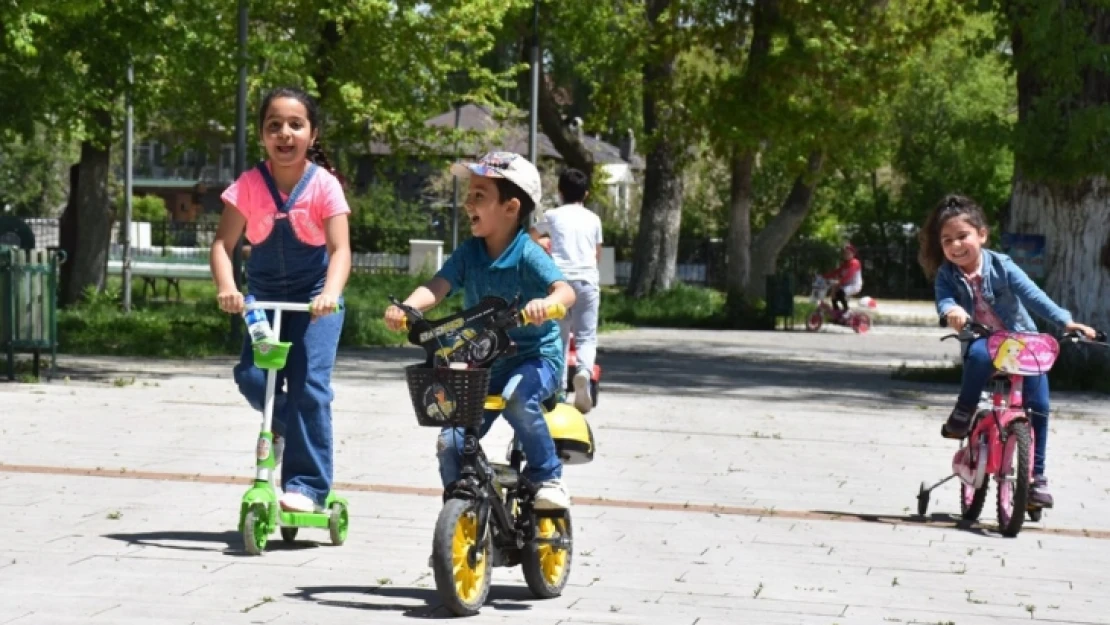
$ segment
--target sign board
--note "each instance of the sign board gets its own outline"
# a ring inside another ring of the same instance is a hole
[[[1046,239],[1044,235],[1026,234],[1004,233],[1001,238],[1002,251],[1010,256],[1014,261],[1021,268],[1034,280],[1040,280],[1044,279],[1046,271],[1045,245]]]

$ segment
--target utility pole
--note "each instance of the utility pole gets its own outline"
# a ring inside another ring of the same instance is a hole
[[[131,239],[130,235],[133,211],[132,193],[133,181],[133,106],[132,95],[134,79],[134,73],[133,62],[129,62],[127,73],[125,138],[125,182],[124,186],[125,202],[124,216],[121,235],[123,250],[122,256],[123,310],[125,314],[129,314],[131,310],[131,298],[132,294],[131,283],[132,274],[131,259]]]

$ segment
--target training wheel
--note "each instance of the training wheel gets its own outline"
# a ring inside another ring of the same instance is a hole
[[[924,516],[926,515],[929,503],[930,493],[925,482],[922,482],[920,486],[918,495],[917,496],[917,511],[919,516]]]

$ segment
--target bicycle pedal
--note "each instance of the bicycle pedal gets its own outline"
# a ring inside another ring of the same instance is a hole
[[[948,431],[946,424],[942,424],[941,432],[941,436],[946,439],[953,440],[962,440],[967,437],[966,433],[958,436]]]

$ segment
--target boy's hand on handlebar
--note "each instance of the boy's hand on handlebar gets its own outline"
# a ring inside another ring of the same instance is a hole
[[[540,325],[549,319],[560,318],[565,315],[565,308],[558,304],[549,303],[546,299],[538,298],[527,303],[523,311],[526,322],[535,325]]]
[[[385,311],[384,316],[384,320],[388,328],[393,331],[400,331],[406,329],[407,325],[407,317],[404,311],[395,305],[390,305]]]
[[[1076,322],[1070,322],[1065,325],[1065,332],[1078,332],[1090,340],[1095,340],[1097,336],[1097,331],[1090,327]]]
[[[231,314],[242,314],[245,308],[243,295],[238,289],[233,290],[221,291],[217,296],[218,304],[221,310]]]
[[[962,307],[956,306],[949,310],[945,316],[948,327],[958,332],[962,331],[965,325],[970,321],[970,317],[968,314]]]

